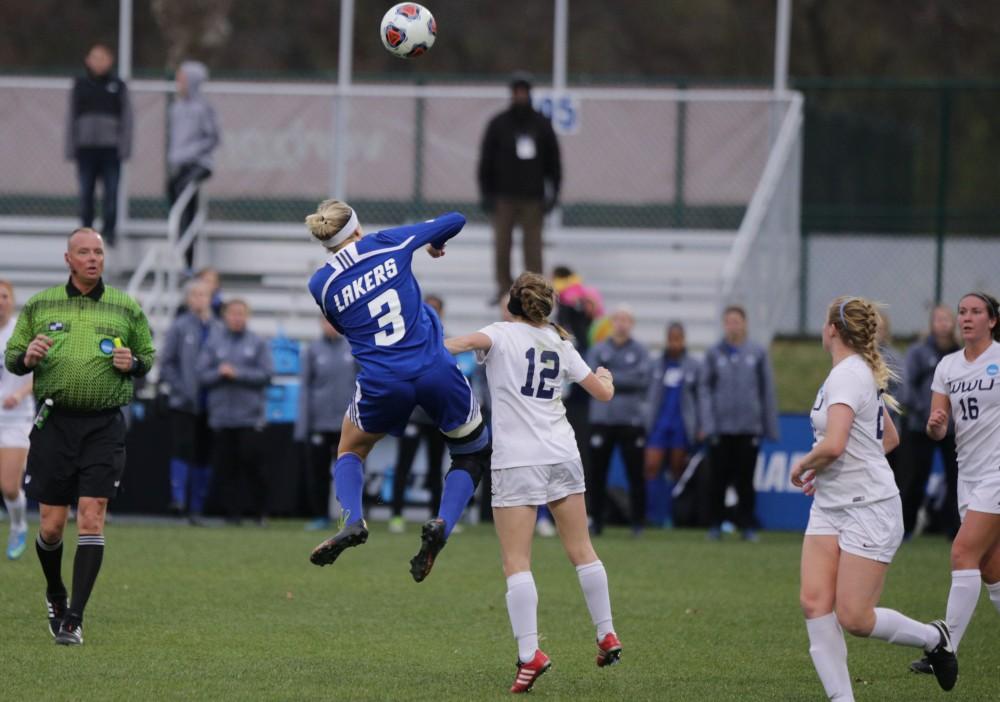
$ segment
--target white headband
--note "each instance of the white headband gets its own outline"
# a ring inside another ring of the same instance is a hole
[[[323,246],[328,249],[333,249],[351,236],[360,226],[356,213],[352,208],[352,213],[347,223],[331,238],[322,242]]]

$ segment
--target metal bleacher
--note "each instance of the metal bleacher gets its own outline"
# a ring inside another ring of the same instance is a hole
[[[637,319],[636,337],[649,345],[662,344],[665,323],[670,319],[685,323],[692,348],[707,346],[718,333],[717,314],[721,272],[737,233],[729,231],[690,231],[668,230],[628,231],[566,227],[546,232],[545,258],[547,267],[564,264],[579,273],[587,284],[601,290],[608,311],[623,303],[632,307]],[[324,250],[310,239],[303,225],[207,221],[199,244],[197,265],[211,265],[220,271],[224,296],[245,298],[253,309],[252,326],[258,333],[305,339],[318,335],[318,309],[305,287],[310,274],[326,260]],[[435,260],[419,252],[414,258],[414,269],[425,293],[434,293],[446,300],[446,327],[453,333],[465,333],[496,320],[500,311],[486,302],[494,289],[491,233],[486,225],[471,224],[448,245],[447,256]],[[63,255],[67,235],[77,224],[73,218],[0,218],[0,235],[3,239],[3,275],[16,284],[20,301],[67,278]],[[162,244],[168,231],[165,220],[130,220],[127,235],[108,256],[106,276],[110,283],[124,288],[149,251]],[[519,245],[512,252],[515,271],[519,266]],[[161,329],[168,320],[151,318],[154,327]],[[366,225],[367,232],[379,229],[380,225]]]

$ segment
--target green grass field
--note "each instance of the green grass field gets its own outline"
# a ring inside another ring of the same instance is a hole
[[[307,553],[321,537],[303,532],[300,522],[276,523],[269,528],[192,528],[116,523],[108,527],[106,561],[88,610],[83,648],[55,647],[46,627],[42,576],[32,550],[20,562],[0,562],[1,698],[7,700],[483,700],[508,698],[516,654],[506,614],[497,543],[490,526],[473,527],[454,537],[426,583],[413,584],[406,567],[418,541],[414,524],[405,536],[389,535],[384,524],[374,524],[369,544],[345,553],[337,564],[321,569],[308,564]],[[611,530],[595,544],[609,572],[616,628],[625,646],[622,666],[598,670],[594,665],[593,632],[573,570],[556,540],[536,540],[534,571],[539,590],[542,645],[555,666],[535,687],[534,698],[561,700],[822,700],[824,695],[809,658],[807,638],[797,603],[799,534],[765,534],[761,544],[707,543],[701,531],[651,531],[638,541],[623,531]],[[985,594],[960,651],[962,671],[957,688],[945,697],[931,677],[911,675],[906,667],[918,652],[875,641],[848,641],[857,700],[985,700],[998,698],[1000,619]],[[903,546],[891,571],[882,603],[924,620],[942,616],[949,585],[947,543],[937,538],[926,538]],[[68,535],[64,571],[70,574],[76,535]]]

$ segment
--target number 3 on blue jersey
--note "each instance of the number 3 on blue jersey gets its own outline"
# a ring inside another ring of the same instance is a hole
[[[380,331],[373,336],[376,346],[390,346],[402,339],[405,334],[405,323],[401,313],[401,302],[395,289],[390,288],[369,302],[368,307],[371,317],[377,321],[380,328],[390,327],[389,331]],[[386,312],[382,315],[382,311],[387,308]]]

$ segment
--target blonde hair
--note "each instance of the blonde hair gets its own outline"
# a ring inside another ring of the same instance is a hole
[[[560,325],[547,321],[555,306],[555,292],[553,287],[546,278],[539,274],[530,272],[524,272],[519,276],[510,289],[510,300],[507,305],[511,313],[521,317],[533,324],[540,325],[549,322],[562,339],[567,340],[573,337]]]
[[[337,234],[349,221],[353,213],[352,208],[345,203],[334,199],[327,199],[319,204],[315,213],[309,215],[305,218],[305,222],[312,236],[320,242],[326,242]],[[345,241],[332,250],[338,250],[348,243]]]
[[[877,386],[880,391],[887,407],[894,411],[899,411],[899,402],[887,391],[890,381],[898,379],[898,375],[889,367],[880,351],[878,343],[878,332],[882,317],[880,310],[884,306],[866,299],[857,297],[843,296],[835,299],[829,307],[827,321],[834,326],[844,344],[860,355],[873,372]]]

